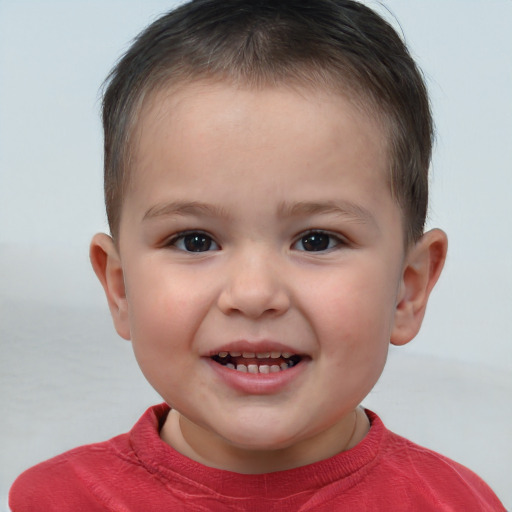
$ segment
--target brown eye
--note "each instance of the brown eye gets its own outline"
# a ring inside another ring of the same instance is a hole
[[[338,237],[328,233],[320,231],[314,231],[308,233],[303,236],[294,244],[294,248],[301,251],[314,252],[326,251],[335,247],[343,243]]]
[[[326,250],[329,246],[329,236],[323,233],[313,233],[306,236],[302,237],[301,242],[304,250],[309,251],[321,251]]]
[[[207,251],[211,248],[212,242],[211,238],[204,235],[187,235],[184,239],[184,245],[186,249],[191,252],[200,252]]]
[[[219,248],[216,242],[207,234],[199,232],[193,232],[184,234],[177,237],[172,241],[172,245],[178,249],[187,252],[204,252],[214,250],[218,250]]]

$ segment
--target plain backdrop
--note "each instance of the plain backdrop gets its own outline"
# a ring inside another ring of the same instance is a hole
[[[115,61],[128,47],[133,37],[158,15],[170,9],[176,2],[159,0],[0,0],[0,410],[0,498],[4,505],[7,490],[14,477],[26,467],[79,444],[104,439],[128,429],[145,407],[160,400],[139,374],[127,343],[118,339],[111,326],[105,301],[87,261],[88,242],[95,232],[106,230],[102,193],[102,146],[100,120],[100,86]],[[512,228],[512,0],[390,0],[382,3],[368,2],[402,31],[413,55],[426,75],[437,127],[437,141],[432,164],[430,226],[441,227],[449,234],[449,256],[445,270],[432,298],[422,332],[411,344],[392,352],[387,370],[368,402],[394,430],[467,464],[489,482],[507,506],[512,508]]]

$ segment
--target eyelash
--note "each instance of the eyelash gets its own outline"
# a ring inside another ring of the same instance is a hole
[[[312,248],[311,250],[301,249],[296,249],[304,252],[326,252],[334,249],[340,246],[347,246],[347,241],[340,236],[326,231],[320,230],[311,230],[301,234],[291,247],[294,248],[300,243],[304,243],[307,238],[311,239],[317,236],[319,240],[312,243],[317,243],[320,241],[320,237],[327,237],[327,246],[323,248],[323,244],[320,244],[320,248],[316,249]]]
[[[200,231],[194,231],[189,231],[178,233],[166,242],[165,245],[169,247],[173,247],[184,252],[195,253],[207,252],[211,250],[219,250],[220,247],[211,236],[204,232]],[[187,244],[186,237],[194,237],[197,239],[201,236],[203,242],[207,243],[207,247],[204,251],[202,250],[189,250],[185,245],[182,247],[179,246],[180,242]],[[214,249],[210,249],[212,245],[215,245]]]
[[[321,230],[311,230],[301,234],[297,240],[292,245],[292,249],[307,252],[325,252],[347,244],[346,240],[337,235]],[[197,253],[208,252],[212,250],[220,250],[220,247],[210,235],[201,231],[186,231],[177,234],[165,243],[166,246],[170,246],[182,251],[190,253]],[[193,243],[198,242],[205,245],[198,248],[203,250],[193,250],[189,245],[187,248],[187,242]],[[308,242],[310,246],[309,250],[304,247]],[[302,243],[302,249],[297,246]],[[192,237],[188,241],[187,237]],[[307,238],[310,241],[306,242]]]

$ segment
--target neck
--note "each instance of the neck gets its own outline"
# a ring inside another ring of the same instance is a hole
[[[329,429],[299,442],[277,449],[248,449],[231,444],[217,435],[204,429],[190,421],[175,410],[171,410],[161,432],[161,439],[183,455],[206,466],[246,474],[260,474],[291,469],[329,458],[336,454],[354,447],[364,438],[369,429],[369,423],[363,409],[357,408],[343,418]]]

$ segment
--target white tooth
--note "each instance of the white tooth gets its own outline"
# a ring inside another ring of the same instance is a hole
[[[268,352],[264,353],[260,353],[256,354],[256,357],[259,359],[269,358],[270,357],[270,353]]]
[[[228,356],[228,352],[219,352],[219,357],[224,358]]]
[[[270,368],[270,372],[273,373],[281,371],[281,367],[280,369],[279,365],[271,365]]]
[[[292,354],[287,352],[283,352],[282,355],[285,358],[290,358]]]
[[[239,364],[236,366],[236,370],[239,371],[243,372],[247,372],[248,370],[247,366],[243,364]]]
[[[245,352],[243,352],[242,355],[244,358],[253,358],[255,357],[255,353]]]
[[[243,354],[240,352],[230,352],[230,355],[233,357],[239,357]]]
[[[225,366],[228,368],[233,369],[235,369],[235,365],[231,363],[227,363]]]
[[[272,359],[276,359],[280,357],[281,357],[281,353],[279,352],[271,352],[270,356]]]
[[[247,367],[249,373],[256,374],[258,373],[258,365],[254,364],[249,364]]]
[[[284,370],[288,369],[288,364],[284,362],[282,363],[281,363],[280,367],[283,371]]]
[[[260,365],[259,368],[259,372],[262,373],[266,374],[270,373],[270,366],[268,365]]]

